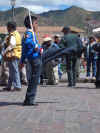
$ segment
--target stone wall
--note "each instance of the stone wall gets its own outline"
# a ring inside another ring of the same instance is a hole
[[[57,25],[57,27],[47,26],[48,27],[44,26],[43,27],[39,27],[38,30],[37,34],[39,42],[40,43],[42,43],[44,35],[47,34],[48,34],[52,37],[56,34],[61,34],[61,31],[62,27],[58,27]],[[22,36],[25,31],[25,28],[23,27],[17,27],[17,29],[21,34]],[[7,33],[6,27],[0,27],[0,33]]]

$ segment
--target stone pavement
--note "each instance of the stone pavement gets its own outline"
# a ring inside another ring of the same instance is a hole
[[[95,88],[94,84],[88,83],[79,83],[76,88],[69,88],[67,87],[67,83],[60,83],[59,85],[53,86],[39,86],[37,94],[36,100],[39,104],[39,106],[35,107],[24,107],[22,106],[22,102],[23,102],[26,90],[26,87],[23,86],[23,90],[20,92],[2,92],[2,87],[0,87],[0,133],[100,133],[100,89],[95,89]]]
[[[87,81],[86,78],[86,72],[82,73],[81,71],[79,78],[77,82],[80,83],[85,83],[83,82],[87,83],[85,82],[91,83],[95,81],[92,79],[92,73],[91,76]],[[61,82],[67,82],[68,81],[67,78],[67,73],[63,73],[62,77],[60,81]]]

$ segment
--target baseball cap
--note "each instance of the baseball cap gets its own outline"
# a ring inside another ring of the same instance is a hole
[[[64,29],[61,30],[61,32],[67,31],[70,31],[70,27],[66,26],[62,28]]]

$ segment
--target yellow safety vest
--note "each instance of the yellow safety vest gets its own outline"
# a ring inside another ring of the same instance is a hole
[[[18,31],[13,31],[15,32],[10,33],[7,38],[6,42],[7,48],[10,44],[10,40],[11,36],[14,36],[16,40],[16,44],[15,48],[10,51],[7,52],[5,56],[7,56],[5,57],[10,59],[11,58],[16,58],[20,59],[21,57],[22,46],[21,45],[21,37]]]

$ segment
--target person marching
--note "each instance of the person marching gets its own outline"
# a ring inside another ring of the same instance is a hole
[[[68,78],[68,87],[75,87],[76,85],[76,64],[78,56],[81,54],[81,49],[82,45],[80,41],[78,36],[72,33],[71,34],[70,28],[66,26],[66,27],[63,28],[62,31],[64,34],[64,36],[63,36],[59,45],[60,47],[65,48],[72,48],[75,50],[69,54],[71,55],[66,55],[66,63],[67,61],[66,66]]]
[[[33,16],[26,16],[24,22],[25,28],[26,26],[26,31],[22,40],[22,54],[20,66],[21,69],[24,65],[25,61],[25,59],[27,59],[29,67],[30,67],[30,70],[29,75],[30,73],[28,80],[28,86],[25,99],[23,105],[26,106],[36,106],[39,104],[35,103],[35,98],[37,90],[37,87],[39,82],[38,82],[40,77],[41,65],[41,59],[42,49],[38,43],[38,41],[36,37],[36,33],[38,26],[38,21],[37,17]]]

